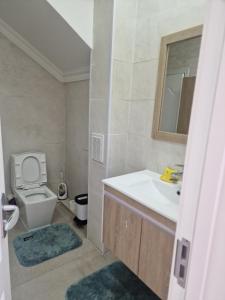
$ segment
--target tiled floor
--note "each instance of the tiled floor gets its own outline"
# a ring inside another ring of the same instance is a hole
[[[10,232],[9,237],[10,269],[11,271],[12,295],[12,300],[64,300],[66,290],[70,285],[93,272],[112,262],[114,260],[109,256],[102,256],[92,243],[86,239],[86,234],[85,230],[81,230],[74,226],[73,221],[73,216],[63,205],[59,203],[56,209],[54,219],[54,223],[67,223],[72,227],[83,240],[83,246],[71,251],[33,267],[26,268],[20,265],[15,255],[12,244],[12,240],[19,234],[25,231],[25,229],[20,220],[15,228],[15,229]]]

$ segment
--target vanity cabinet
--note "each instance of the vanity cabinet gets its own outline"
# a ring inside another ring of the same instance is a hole
[[[171,267],[173,250],[174,240],[174,236],[166,232],[160,228],[145,220],[143,220],[142,225],[142,234],[140,248],[140,257],[138,275],[141,280],[148,286],[162,299],[167,299],[168,290],[169,286],[170,272]]]
[[[107,248],[130,269],[151,289],[163,300],[167,300],[169,281],[173,250],[175,232],[176,224],[170,220],[160,215],[148,208],[135,201],[121,193],[105,185],[104,214],[103,241],[106,248]]]
[[[104,242],[105,246],[113,252],[115,256],[125,263],[133,272],[137,274],[138,270],[139,253],[141,233],[142,221],[141,217],[140,217],[125,207],[112,200],[107,196],[105,197],[104,212]]]

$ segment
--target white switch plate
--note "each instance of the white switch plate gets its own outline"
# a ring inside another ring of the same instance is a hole
[[[92,148],[92,159],[98,162],[103,163],[104,163],[104,136],[103,134],[93,133],[92,136],[91,140]]]

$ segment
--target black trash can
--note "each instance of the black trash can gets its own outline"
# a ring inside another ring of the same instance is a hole
[[[76,215],[74,219],[75,223],[79,226],[82,226],[87,224],[87,217],[88,199],[88,194],[81,194],[79,195],[78,195],[74,198],[75,202],[75,213]]]

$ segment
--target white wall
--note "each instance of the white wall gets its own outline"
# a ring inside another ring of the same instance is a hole
[[[112,29],[113,7],[113,0],[95,0],[94,15],[94,47],[92,51],[91,60],[90,87],[90,114],[89,127],[90,139],[92,133],[100,133],[105,135],[105,159],[104,164],[98,163],[91,159],[91,142],[89,145],[89,175],[88,190],[89,194],[88,215],[88,221],[87,236],[99,249],[103,250],[102,237],[103,215],[103,185],[101,180],[107,177],[107,145],[108,123],[109,102],[110,94],[110,79],[111,57]]]
[[[93,46],[93,18],[94,0],[63,0],[65,1],[57,0],[47,0],[52,6],[65,20],[77,33],[85,42],[91,49]]]
[[[184,162],[185,150],[185,145],[160,141],[151,138],[157,74],[159,59],[160,41],[162,36],[195,26],[203,23],[206,0],[191,1],[157,0],[135,0],[125,1],[115,0],[114,24],[113,55],[113,69],[112,92],[111,114],[110,129],[110,152],[109,161],[110,175],[112,176],[147,168],[157,172],[161,172],[165,166]]]
[[[68,190],[70,199],[73,199],[75,195],[88,192],[88,135],[89,113],[89,83],[88,79],[83,81],[76,82],[70,83],[65,85],[66,91],[66,181],[68,185]]]
[[[111,95],[110,112],[109,143],[109,172],[108,176],[116,176],[127,172],[126,162],[127,150],[129,121],[128,119],[130,114],[132,78],[134,52],[135,34],[137,19],[137,0],[133,0],[125,1],[115,0],[114,5],[113,41],[112,50],[112,79],[111,83],[112,87]],[[135,155],[138,145],[131,145],[134,147],[131,150]],[[139,126],[142,126],[142,121]]]
[[[3,150],[6,184],[6,192],[10,192],[10,167],[9,160],[12,153],[28,151],[44,151],[47,155],[48,184],[55,192],[60,179],[59,172],[65,170],[65,92],[63,84],[59,82],[0,33],[0,112],[2,124]]]

